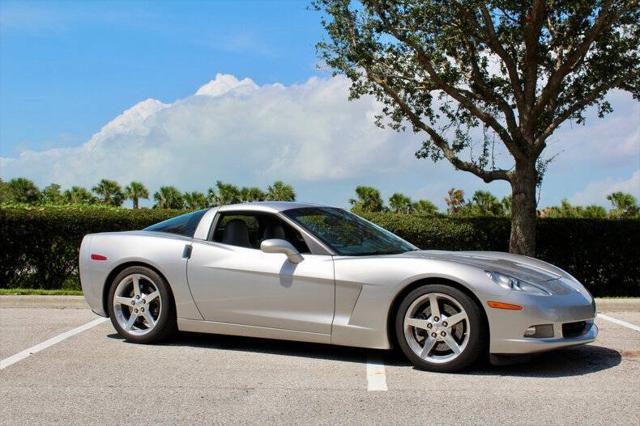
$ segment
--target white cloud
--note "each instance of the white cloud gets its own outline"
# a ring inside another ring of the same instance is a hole
[[[640,169],[631,175],[628,179],[618,179],[610,178],[600,181],[591,182],[586,186],[584,190],[577,193],[570,197],[570,201],[575,204],[583,205],[594,204],[607,205],[606,195],[619,191],[632,194],[638,199],[640,199]]]
[[[233,91],[236,94],[250,94],[260,88],[251,79],[247,78],[239,81],[237,78],[231,75],[218,73],[215,79],[202,86],[196,91],[195,95],[202,95],[215,97],[216,96],[221,96]]]
[[[614,108],[614,112],[608,115],[603,120],[598,118],[595,109],[591,109],[586,113],[587,120],[585,126],[567,122],[549,139],[548,158],[554,153],[559,153],[557,161],[558,169],[573,170],[577,164],[586,165],[591,168],[596,167],[609,167],[628,166],[630,162],[635,161],[635,166],[640,168],[640,104],[628,93],[614,89],[607,98]]]
[[[464,188],[469,198],[476,189],[489,190],[501,196],[509,193],[508,185],[502,182],[487,185],[468,173],[456,172],[445,160],[435,165],[429,160],[417,160],[413,155],[420,145],[421,136],[379,129],[372,123],[380,107],[374,99],[367,97],[354,101],[347,101],[349,82],[345,77],[312,78],[301,84],[286,86],[280,84],[258,85],[248,78],[240,80],[231,75],[218,74],[215,79],[199,88],[192,96],[167,104],[150,98],[138,103],[107,124],[82,145],[38,151],[27,150],[12,158],[0,158],[0,173],[4,179],[25,175],[40,185],[56,182],[66,187],[73,185],[93,186],[100,178],[110,178],[125,184],[133,180],[141,180],[154,192],[160,185],[173,184],[183,190],[205,190],[217,180],[264,187],[273,180],[282,179],[293,184],[299,191],[300,199],[345,205],[357,184],[378,186],[386,198],[398,190],[414,198],[427,197],[442,206],[447,189],[454,187]],[[563,126],[552,139],[549,153],[562,152],[552,164],[543,187],[542,207],[574,193],[573,202],[606,204],[605,195],[617,189],[637,194],[640,175],[640,106],[627,95],[617,92],[610,96],[615,112],[602,121],[590,116],[586,126]],[[510,159],[502,155],[500,163],[510,163]]]
[[[80,146],[39,151],[23,151],[15,158],[0,158],[0,168],[4,177],[28,176],[40,184],[57,182],[65,186],[77,184],[90,186],[103,177],[115,179],[123,183],[139,179],[153,188],[170,183],[186,189],[205,189],[219,179],[245,184],[263,185],[275,179],[283,179],[293,182],[354,178],[381,171],[398,169],[413,159],[405,153],[407,136],[388,130],[380,130],[371,123],[379,105],[371,98],[350,102],[346,96],[348,81],[340,77],[325,79],[312,78],[303,84],[287,86],[279,84],[258,86],[250,79],[239,80],[233,76],[218,74],[215,79],[199,88],[194,95],[167,105],[151,98],[140,102],[107,124],[87,142]]]

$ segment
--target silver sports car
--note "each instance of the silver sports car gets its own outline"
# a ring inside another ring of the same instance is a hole
[[[84,237],[80,251],[80,276],[86,300],[97,315],[109,316],[118,333],[131,342],[150,343],[166,337],[174,330],[262,337],[382,349],[397,345],[415,366],[434,371],[460,371],[488,353],[497,361],[508,355],[527,354],[592,342],[597,334],[594,300],[587,290],[567,272],[545,262],[528,257],[497,252],[450,252],[420,249],[380,227],[342,209],[309,204],[280,202],[261,202],[212,208],[182,215],[139,231],[91,234]]]

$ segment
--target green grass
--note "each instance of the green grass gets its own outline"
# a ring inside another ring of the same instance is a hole
[[[49,290],[45,289],[14,288],[13,288],[8,289],[0,289],[0,295],[43,295],[66,296],[79,296],[83,295],[82,290],[66,289],[53,289]]]

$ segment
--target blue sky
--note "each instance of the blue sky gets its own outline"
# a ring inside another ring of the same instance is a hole
[[[509,192],[505,183],[486,185],[473,176],[455,171],[447,164],[414,159],[413,154],[420,144],[418,136],[394,134],[373,128],[370,119],[376,108],[372,100],[352,103],[346,101],[347,82],[318,70],[314,44],[324,35],[318,14],[308,9],[308,1],[97,2],[14,2],[1,0],[0,5],[0,174],[4,179],[24,175],[43,185],[55,180],[65,186],[76,184],[90,186],[103,176],[126,183],[132,179],[142,180],[153,190],[163,184],[177,183],[182,189],[206,191],[217,179],[262,186],[280,177],[294,184],[301,199],[345,205],[357,183],[378,186],[386,197],[396,190],[416,198],[427,197],[440,205],[448,187],[462,187],[469,196],[477,189],[487,189],[501,196]],[[603,120],[590,119],[585,126],[563,126],[550,141],[549,155],[560,154],[550,167],[542,192],[541,205],[555,204],[566,197],[575,202],[606,204],[605,193],[620,189],[640,196],[640,108],[627,94],[614,93],[610,96],[616,112]],[[233,147],[243,150],[240,157]]]
[[[265,1],[129,2],[68,1],[64,2],[12,2],[3,0],[0,4],[0,118],[0,156],[13,155],[23,148],[37,148],[84,142],[99,128],[126,108],[145,98],[153,97],[162,101],[171,101],[188,95],[197,87],[222,71],[251,78],[259,84],[277,82],[287,84],[303,81],[317,73],[314,44],[322,34],[317,14],[308,10],[306,1],[269,2]]]

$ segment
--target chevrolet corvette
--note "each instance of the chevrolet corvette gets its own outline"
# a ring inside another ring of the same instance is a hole
[[[301,341],[381,349],[398,346],[416,368],[442,372],[463,370],[484,356],[494,360],[589,343],[596,339],[595,302],[587,290],[572,275],[550,264],[533,258],[500,252],[453,252],[421,249],[382,228],[354,214],[338,208],[291,202],[258,202],[210,208],[185,214],[137,231],[89,234],[84,237],[79,254],[80,276],[85,299],[96,314],[110,318],[115,330],[128,341],[147,344],[169,337],[175,330]]]

